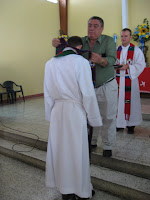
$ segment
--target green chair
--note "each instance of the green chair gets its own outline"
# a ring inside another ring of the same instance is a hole
[[[5,88],[1,83],[0,86],[0,100],[2,105],[3,103],[3,95],[7,95],[7,100],[8,102],[8,98],[11,103],[10,98],[10,94],[11,93],[7,92],[6,86]]]
[[[16,94],[18,93],[22,93],[22,96],[25,103],[25,100],[23,90],[21,85],[17,85],[15,82],[11,81],[5,81],[3,84],[3,85],[6,89],[9,94],[11,94],[11,99],[13,104],[15,99],[15,103],[16,101]]]

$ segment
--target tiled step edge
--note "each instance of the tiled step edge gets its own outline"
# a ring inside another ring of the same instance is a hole
[[[15,159],[25,163],[36,167],[41,169],[45,170],[45,161],[41,160],[38,159],[24,154],[13,151],[10,149],[0,146],[0,153],[4,155]]]
[[[121,172],[130,174],[135,175],[139,177],[145,178],[150,180],[150,167],[145,165],[138,164],[125,161],[116,159],[114,158],[107,158],[102,156],[102,155],[94,153],[92,153],[91,159],[91,163],[95,165],[111,169],[116,171],[120,171]]]
[[[150,200],[150,195],[133,189],[119,185],[115,183],[110,182],[100,179],[99,179],[95,177],[91,177],[92,183],[94,188],[110,193],[115,194],[113,195],[120,196],[121,198],[123,197],[124,199],[131,200]]]
[[[120,197],[124,199],[131,200],[148,200],[150,199],[150,195],[127,187],[119,185],[120,184],[113,183],[105,180],[99,179],[95,177],[91,177],[92,185],[93,183],[94,188],[98,189]],[[45,161],[40,160],[36,158],[19,153],[3,147],[0,147],[0,153],[6,156],[16,159],[20,161],[28,164],[34,166],[43,170],[45,170]]]
[[[146,121],[150,121],[150,114],[142,114],[142,119]]]
[[[147,194],[150,196],[150,180],[139,177],[132,175],[120,172],[106,168],[93,165],[91,165],[91,176],[99,179],[102,180],[122,186],[126,188],[129,188],[133,190]]]
[[[24,142],[22,143],[27,144],[40,150],[47,151],[47,142],[45,141],[39,140],[24,136],[13,133],[8,132],[1,130],[0,131],[0,137],[6,140],[8,140],[16,142]]]

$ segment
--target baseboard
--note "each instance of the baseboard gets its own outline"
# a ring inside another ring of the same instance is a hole
[[[150,98],[150,93],[140,93],[140,97],[143,98]]]
[[[43,97],[44,95],[44,93],[40,93],[38,94],[31,95],[25,96],[24,95],[25,100],[34,98]],[[16,98],[17,101],[22,100],[23,100],[23,97],[20,96]],[[7,99],[4,99],[3,102],[3,104],[10,103],[6,101],[8,100]]]
[[[39,97],[43,97],[44,95],[44,93],[40,93],[40,94],[31,95],[25,96],[25,99],[27,99]],[[20,99],[20,98],[23,99],[22,97],[18,98],[16,99]]]

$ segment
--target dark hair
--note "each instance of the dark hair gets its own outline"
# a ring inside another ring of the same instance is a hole
[[[73,36],[68,39],[68,44],[73,47],[77,47],[79,45],[83,45],[82,40],[80,37],[76,36]]]
[[[99,21],[101,25],[101,27],[104,27],[104,23],[103,19],[97,16],[92,16],[94,17],[91,17],[88,21],[89,24],[89,21],[95,19]]]
[[[122,32],[129,31],[130,33],[130,37],[132,35],[132,31],[128,28],[124,28],[124,30],[123,28],[121,32],[124,31]]]

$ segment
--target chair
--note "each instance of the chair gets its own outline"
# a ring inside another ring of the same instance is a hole
[[[3,102],[3,95],[7,95],[7,101],[9,99],[10,102],[10,94],[11,93],[7,92],[7,89],[1,84],[0,83],[1,88],[0,91],[1,89],[0,94],[1,105]],[[3,90],[5,89],[6,91]]]
[[[9,94],[11,94],[12,103],[14,103],[14,98],[16,102],[16,94],[20,92],[22,93],[22,96],[25,103],[25,100],[22,87],[21,85],[17,85],[15,82],[11,81],[5,81],[3,84],[3,85],[6,89]]]

